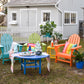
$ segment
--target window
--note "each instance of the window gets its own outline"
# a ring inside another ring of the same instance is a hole
[[[12,20],[15,21],[16,19],[16,13],[12,13]]]
[[[49,21],[50,21],[50,13],[43,13],[43,20],[44,22]]]
[[[41,22],[51,21],[51,11],[47,10],[43,10],[45,11],[42,11],[41,20]]]
[[[69,13],[65,13],[65,23],[70,23],[70,14]]]
[[[16,13],[12,13],[12,20],[15,21],[16,21]]]
[[[64,16],[65,14],[64,19],[64,23],[67,24],[77,24],[77,13],[75,12],[68,12],[70,11],[66,12],[65,12]]]
[[[12,25],[17,24],[17,12],[15,11],[11,11],[10,16],[10,17],[9,21],[10,19],[9,24],[14,24]]]
[[[77,14],[73,13],[71,15],[71,23],[76,23],[76,15]]]

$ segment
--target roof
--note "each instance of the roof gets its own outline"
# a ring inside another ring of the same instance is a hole
[[[10,2],[5,5],[9,7],[18,6],[34,6],[47,5],[55,5],[58,0],[11,0]]]

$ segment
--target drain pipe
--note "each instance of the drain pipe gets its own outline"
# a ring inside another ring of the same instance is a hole
[[[63,19],[63,13],[61,9],[57,6],[61,1],[62,0],[57,0],[59,1],[55,4],[55,8],[62,14],[62,35],[63,33],[63,21],[64,17]]]

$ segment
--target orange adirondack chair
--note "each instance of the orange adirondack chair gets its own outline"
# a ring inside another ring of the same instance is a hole
[[[80,39],[79,35],[75,34],[74,34],[70,36],[68,42],[73,44],[77,44],[77,47],[71,48],[71,54],[68,54],[57,51],[60,50],[58,48],[62,46],[65,46],[65,44],[63,44],[55,45],[56,56],[55,61],[55,62],[60,61],[70,63],[70,66],[72,66],[73,57],[72,59],[73,55],[73,51],[78,49],[82,47],[83,46],[79,46],[80,40]],[[60,57],[64,58],[65,59],[60,59]],[[67,60],[68,59],[70,60]]]

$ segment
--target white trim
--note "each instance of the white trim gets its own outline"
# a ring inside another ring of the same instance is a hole
[[[37,8],[36,11],[36,31],[38,31],[37,22],[38,18],[37,17]]]
[[[77,13],[77,11],[64,11],[64,13]]]
[[[9,24],[17,24],[17,11],[11,11],[10,14],[10,20]],[[12,20],[12,16],[13,18],[12,14],[15,13],[16,13],[16,20]]]
[[[70,24],[68,23],[63,25],[68,26],[74,26],[78,24],[72,23]]]
[[[78,15],[77,11],[64,11],[64,20],[65,20],[65,14],[65,13],[69,13],[70,15],[70,23],[65,23],[65,21],[64,22],[64,25],[77,25],[78,23]],[[71,14],[74,13],[76,14],[76,23],[71,23]]]
[[[56,4],[54,5],[58,5],[61,1],[62,0],[58,0]]]
[[[12,21],[10,22],[9,23],[9,24],[14,25],[18,24],[17,23],[17,21]]]
[[[20,10],[20,29],[21,27],[21,8]]]
[[[64,14],[62,10],[57,6],[61,1],[62,0],[58,0],[56,4],[55,3],[55,7],[60,13],[61,11],[62,17],[62,35],[63,33],[63,28],[64,18]]]
[[[51,20],[51,10],[41,10],[41,23],[45,23],[43,20],[43,13],[50,13],[50,22]]]

